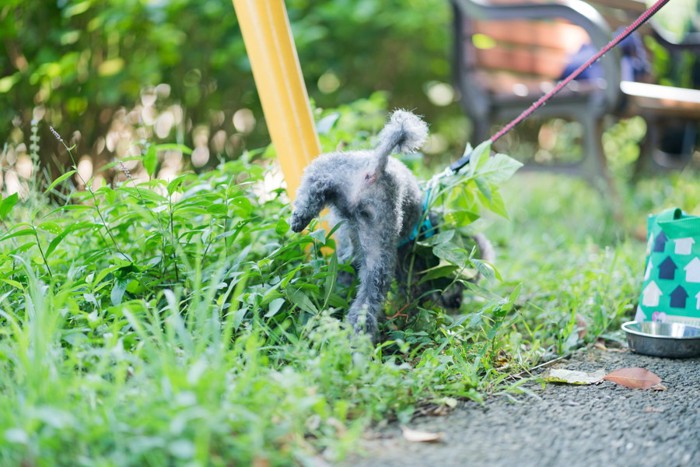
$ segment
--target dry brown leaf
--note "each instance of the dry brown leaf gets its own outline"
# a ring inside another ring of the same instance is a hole
[[[588,325],[586,321],[581,314],[576,314],[575,318],[577,327],[578,335],[578,339],[582,339],[586,336],[587,332]]]
[[[597,339],[594,345],[595,348],[603,351],[610,352],[626,352],[629,350],[626,344],[623,345],[621,342],[601,337]]]
[[[595,348],[603,351],[607,351],[608,349],[604,342],[600,340],[599,340],[595,342],[594,346]]]
[[[442,441],[444,433],[440,432],[437,433],[417,430],[410,429],[406,427],[401,427],[403,433],[403,437],[408,441],[412,442],[416,442],[433,443]]]
[[[417,408],[414,414],[416,416],[444,416],[450,413],[452,409],[448,405],[430,404]]]
[[[661,382],[661,378],[652,372],[643,368],[634,367],[632,368],[625,368],[616,370],[606,375],[603,379],[633,389],[649,389]]]

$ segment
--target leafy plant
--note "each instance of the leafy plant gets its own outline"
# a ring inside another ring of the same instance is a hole
[[[36,118],[56,127],[80,129],[75,135],[64,135],[79,157],[89,155],[97,168],[115,156],[124,157],[124,145],[111,144],[118,138],[136,144],[144,137],[153,142],[175,141],[212,151],[207,167],[216,167],[218,157],[237,158],[247,149],[264,145],[269,141],[238,21],[231,2],[197,2],[190,0],[151,2],[127,0],[97,0],[49,2],[9,0],[0,7],[0,41],[7,53],[0,56],[0,134],[7,135],[10,144],[16,144],[30,134],[30,121]],[[459,144],[465,119],[454,102],[447,109],[432,104],[427,91],[438,82],[449,89],[449,4],[441,0],[412,1],[408,9],[405,0],[348,2],[344,1],[321,4],[307,0],[285,2],[308,89],[320,106],[333,106],[365,97],[378,90],[391,89],[391,107],[415,106],[448,135],[451,142]],[[42,162],[58,176],[71,164],[62,148],[53,141],[43,125]]]
[[[73,191],[71,176],[58,177],[49,190],[5,197],[0,204],[0,392],[0,464],[150,464],[307,463],[319,456],[336,461],[355,449],[362,432],[380,419],[407,421],[425,407],[453,407],[456,398],[482,399],[491,392],[519,390],[515,376],[549,355],[566,352],[580,344],[578,317],[587,323],[586,341],[609,332],[629,310],[635,295],[635,270],[641,269],[643,245],[601,227],[605,212],[581,185],[557,179],[534,183],[521,176],[502,186],[517,165],[504,156],[486,157],[488,146],[473,150],[471,163],[457,175],[446,176],[432,185],[431,205],[444,215],[439,236],[419,242],[417,248],[431,248],[444,262],[430,274],[466,281],[470,298],[457,314],[449,314],[428,300],[415,301],[410,320],[397,316],[386,322],[387,341],[376,347],[353,335],[341,319],[352,293],[336,285],[336,276],[344,267],[332,253],[333,238],[320,228],[307,235],[291,234],[286,221],[290,211],[283,188],[266,189],[274,170],[258,150],[199,174],[185,173],[169,180],[127,178],[114,185],[83,184],[93,190]],[[327,147],[367,145],[382,122],[380,95],[351,106],[319,112],[319,127],[330,114],[322,139]],[[479,264],[468,245],[458,240],[472,228],[487,229],[500,254],[495,265]],[[161,153],[186,147],[144,143],[140,160],[152,175],[156,173]],[[659,185],[649,180],[647,189],[628,201],[631,210],[658,204]],[[673,178],[679,204],[695,200],[692,177]],[[458,274],[468,268],[478,269],[488,279],[477,287]],[[393,299],[387,313],[402,312]],[[507,205],[510,221],[501,220]],[[420,160],[406,161],[417,168]]]
[[[264,456],[275,463],[291,457],[299,460],[328,448],[328,457],[340,456],[367,421],[391,415],[406,421],[418,404],[447,397],[478,398],[484,370],[492,366],[492,347],[512,306],[512,299],[490,301],[478,312],[484,321],[469,327],[438,309],[424,310],[433,319],[430,327],[403,328],[395,339],[375,349],[364,340],[353,337],[339,318],[348,303],[347,292],[336,288],[335,278],[341,267],[334,256],[322,256],[322,248],[333,248],[332,236],[320,230],[307,235],[291,235],[285,219],[290,213],[283,191],[259,192],[269,172],[249,153],[210,172],[139,182],[128,175],[121,185],[93,187],[92,180],[79,180],[85,191],[69,190],[59,205],[47,197],[78,175],[77,167],[58,178],[44,191],[22,200],[15,195],[3,199],[0,210],[7,228],[0,239],[0,332],[0,364],[6,377],[0,385],[7,397],[0,405],[0,457],[3,462],[69,462],[80,458],[119,463],[166,462],[182,460],[251,462]],[[180,146],[146,145],[141,159],[149,174],[155,174],[159,151],[188,150]],[[484,176],[493,167],[486,158],[463,182]],[[340,127],[329,126],[328,137],[341,141],[351,136]],[[54,131],[71,157],[73,149]],[[355,109],[347,108],[340,115],[355,115]],[[448,196],[444,189],[436,199]]]

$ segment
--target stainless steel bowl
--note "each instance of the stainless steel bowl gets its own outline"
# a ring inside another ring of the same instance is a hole
[[[677,323],[645,322],[630,321],[623,324],[622,329],[626,332],[629,348],[636,353],[653,356],[672,358],[687,358],[700,356],[700,327],[693,326]]]

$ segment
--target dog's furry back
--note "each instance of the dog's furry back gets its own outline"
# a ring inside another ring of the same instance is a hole
[[[399,110],[393,113],[389,122],[378,135],[379,142],[374,150],[326,153],[318,157],[305,170],[295,203],[292,218],[292,230],[299,232],[328,204],[337,219],[357,226],[369,220],[375,221],[394,220],[389,230],[395,232],[397,242],[401,235],[411,231],[421,214],[421,192],[415,177],[401,162],[389,156],[395,147],[404,152],[413,151],[422,145],[427,135],[427,127],[423,121],[409,112]],[[395,219],[387,219],[387,214]]]

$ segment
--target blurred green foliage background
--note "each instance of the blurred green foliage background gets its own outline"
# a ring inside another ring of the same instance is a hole
[[[191,159],[170,163],[174,173],[190,162],[196,170],[214,166],[220,160],[236,159],[247,149],[265,146],[269,140],[240,29],[230,0],[0,0],[0,141],[3,157],[11,167],[28,154],[32,120],[38,121],[39,157],[54,179],[68,166],[83,163],[83,175],[86,180],[116,157],[123,159],[143,154],[148,143],[175,142],[193,148]],[[403,107],[425,116],[431,127],[432,136],[424,149],[432,166],[457,158],[470,135],[470,123],[460,110],[451,82],[452,18],[449,0],[286,0],[286,5],[309,94],[316,108],[333,108],[372,96],[387,108]],[[663,47],[651,45],[655,75],[662,83],[688,85],[694,56],[671,57]],[[535,154],[539,129],[522,125],[520,135],[506,151],[517,157]],[[565,136],[559,142],[564,154],[577,156],[576,128],[555,121],[552,131]],[[70,161],[64,148],[48,133],[50,124],[75,148],[78,161]],[[659,19],[687,8],[689,0],[668,4]],[[625,160],[636,158],[636,144],[645,131],[644,125],[632,124],[639,129],[631,139],[634,150]],[[137,170],[137,163],[126,163],[129,170]]]
[[[259,147],[269,141],[241,34],[230,0],[50,0],[4,0],[0,9],[0,40],[6,53],[0,54],[0,134],[11,146],[27,140],[32,119],[44,120],[77,147],[76,154],[94,159],[99,166],[115,155],[130,156],[136,149],[123,142],[125,132],[132,133],[126,141],[175,141],[193,147],[207,147],[208,154],[200,154],[200,165],[213,164],[218,156],[234,158],[247,148]],[[389,107],[407,107],[425,116],[442,136],[432,141],[433,152],[445,151],[451,141],[464,139],[469,128],[455,101],[450,83],[450,3],[443,0],[336,0],[332,1],[288,0],[286,4],[309,94],[317,107],[335,106],[368,96],[379,90],[389,90]],[[57,168],[66,162],[56,141],[42,128],[41,158]]]

